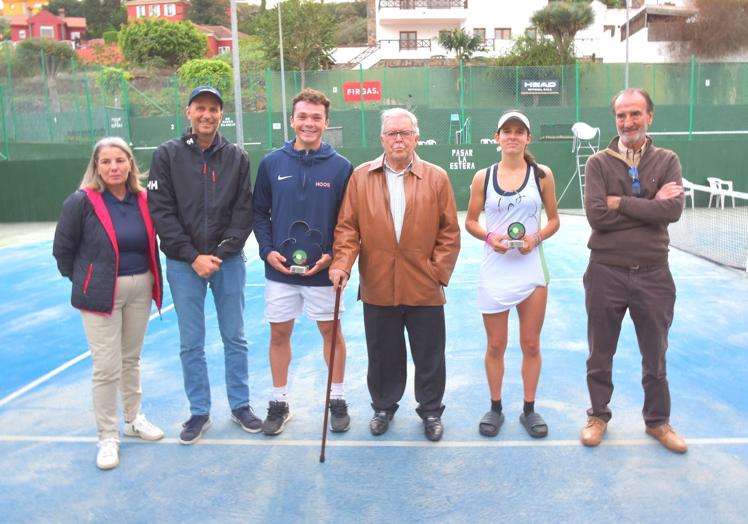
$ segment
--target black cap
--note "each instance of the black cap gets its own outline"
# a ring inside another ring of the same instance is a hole
[[[197,87],[191,92],[188,103],[188,107],[192,103],[194,99],[203,94],[210,94],[216,97],[220,104],[221,108],[223,108],[223,100],[220,92],[215,88],[211,86],[206,85],[202,85]]]

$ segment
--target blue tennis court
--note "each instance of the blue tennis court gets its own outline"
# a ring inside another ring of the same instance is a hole
[[[630,319],[625,320],[614,370],[613,419],[599,448],[585,449],[578,440],[588,402],[585,375],[587,348],[582,275],[586,267],[588,226],[582,216],[562,215],[560,233],[544,244],[551,277],[548,308],[542,338],[543,366],[536,408],[549,423],[549,437],[533,441],[518,422],[522,399],[516,315],[512,317],[503,399],[507,420],[496,439],[479,436],[477,422],[490,405],[484,372],[485,335],[475,299],[482,244],[465,233],[458,265],[447,292],[447,384],[444,440],[428,442],[414,408],[412,378],[390,430],[382,437],[371,437],[367,424],[372,414],[366,383],[366,353],[361,306],[356,300],[357,275],[346,290],[342,327],[349,349],[345,388],[353,425],[347,434],[329,434],[325,464],[318,463],[326,373],[316,326],[304,318],[294,332],[289,391],[293,419],[279,437],[247,434],[230,421],[223,378],[223,353],[211,299],[207,300],[207,347],[213,399],[213,427],[196,446],[182,446],[176,441],[182,422],[190,416],[182,386],[176,319],[167,288],[161,317],[154,311],[142,355],[143,412],[167,434],[158,444],[122,437],[120,467],[102,472],[95,466],[96,436],[90,390],[91,364],[79,315],[69,304],[69,283],[58,275],[49,239],[0,247],[0,366],[3,371],[0,388],[0,518],[4,522],[470,522],[745,522],[748,508],[748,397],[745,384],[748,368],[748,276],[672,249],[670,256],[678,293],[668,356],[673,426],[691,445],[687,455],[673,455],[643,431],[640,357]],[[263,321],[263,269],[253,244],[247,248],[246,331],[250,346],[250,383],[253,407],[263,416],[272,390],[267,350],[270,329]]]

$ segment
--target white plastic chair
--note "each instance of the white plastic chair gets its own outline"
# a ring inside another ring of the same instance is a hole
[[[684,191],[684,209],[687,205],[687,200],[690,196],[692,209],[695,209],[695,205],[694,198],[695,200],[694,189],[694,184],[686,179],[687,178],[682,178],[683,185]]]
[[[712,201],[715,197],[721,208],[724,209],[725,192],[728,191],[733,192],[733,180],[726,180],[716,177],[707,177],[707,181],[710,189],[710,195],[708,207],[711,207]],[[734,196],[731,194],[732,203],[732,207],[735,208]]]

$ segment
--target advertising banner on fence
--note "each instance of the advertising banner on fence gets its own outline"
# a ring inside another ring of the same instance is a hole
[[[364,101],[376,101],[381,100],[382,94],[381,81],[363,81],[363,97]],[[344,102],[359,102],[361,99],[361,82],[345,82],[343,85]]]
[[[521,94],[524,95],[547,94],[560,94],[560,81],[557,79],[540,79],[536,80],[524,79],[521,82]]]

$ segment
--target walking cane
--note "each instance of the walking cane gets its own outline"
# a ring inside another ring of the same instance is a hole
[[[342,288],[339,285],[336,290],[333,322],[332,338],[329,362],[325,404],[324,407],[324,416],[322,437],[321,450],[319,459],[320,463],[325,463],[325,452],[329,410],[332,379],[335,351],[337,339],[339,320],[339,311]]]

